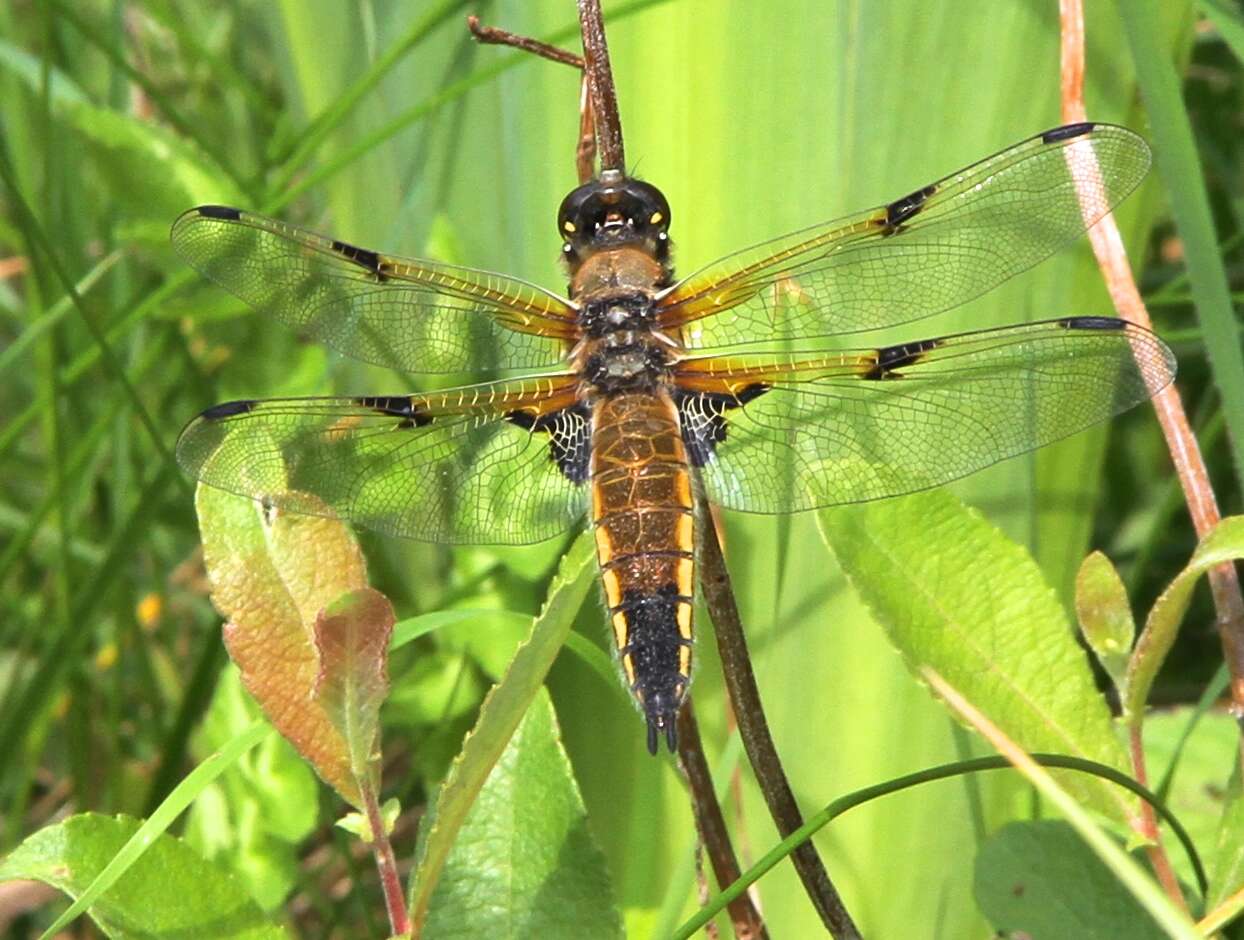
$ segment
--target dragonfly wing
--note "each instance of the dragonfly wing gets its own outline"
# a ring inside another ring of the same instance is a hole
[[[493,273],[434,262],[390,256],[328,238],[255,214],[222,206],[202,206],[185,212],[173,225],[171,236],[175,249],[191,266],[253,307],[348,356],[411,373],[477,372],[548,367],[558,363],[575,334],[575,309],[566,301],[533,285]]]
[[[427,395],[279,399],[232,402],[211,407],[187,426],[178,441],[177,458],[185,470],[207,484],[295,512],[321,514],[324,503],[340,518],[384,533],[439,543],[522,544],[543,540],[564,531],[583,514],[588,442],[588,415],[574,397],[574,376],[565,375],[479,385]]]
[[[797,340],[890,327],[948,310],[988,291],[1066,246],[1135,189],[1148,170],[1151,153],[1142,138],[1125,128],[1104,124],[1079,124],[1049,130],[881,207],[787,235],[722,259],[673,286],[660,300],[662,326],[682,329],[687,348],[704,349],[770,341]]]
[[[685,360],[676,375],[679,407],[689,454],[701,464],[708,498],[727,508],[762,513],[779,513],[884,498],[937,486],[1092,426],[1151,397],[1174,378],[1175,364],[1171,351],[1152,333],[1117,319],[1080,317],[1055,320],[810,358],[777,354]]]

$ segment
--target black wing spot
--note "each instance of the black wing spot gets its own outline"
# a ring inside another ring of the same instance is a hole
[[[1041,136],[1042,143],[1049,144],[1077,138],[1093,131],[1096,125],[1091,122],[1081,122],[1061,126],[1044,132]]]
[[[886,206],[886,213],[885,226],[887,235],[897,234],[902,229],[902,224],[920,212],[926,200],[938,190],[935,184],[930,184],[895,201]]]
[[[510,412],[506,415],[507,420],[530,432],[544,432],[550,435],[550,456],[564,476],[574,484],[582,484],[588,479],[590,468],[590,413],[586,405],[577,404],[539,416],[529,411],[518,410]]]
[[[371,409],[381,414],[396,417],[402,419],[398,426],[404,428],[421,427],[431,423],[433,419],[425,413],[419,411],[411,397],[407,396],[364,396],[355,400],[358,405]]]
[[[201,205],[195,210],[201,217],[215,219],[230,221],[238,221],[241,217],[241,210],[231,207],[219,205]]]
[[[332,249],[347,259],[375,274],[383,280],[385,276],[381,269],[381,259],[379,254],[375,251],[359,247],[343,241],[336,240],[332,241]]]
[[[717,445],[727,438],[726,411],[743,406],[768,391],[770,387],[764,383],[752,383],[734,394],[710,392],[681,392],[676,395],[676,404],[679,414],[681,435],[689,458],[693,466],[702,467],[712,460]]]
[[[1117,318],[1105,317],[1081,316],[1064,318],[1058,321],[1059,325],[1069,329],[1098,330],[1107,330],[1111,331],[1123,329],[1127,326],[1126,321]]]
[[[929,351],[941,345],[941,340],[929,339],[877,349],[877,361],[870,370],[862,376],[867,380],[877,380],[902,377],[895,370],[916,363]]]
[[[235,400],[218,404],[205,409],[200,416],[203,420],[214,421],[249,413],[257,405],[257,400]]]

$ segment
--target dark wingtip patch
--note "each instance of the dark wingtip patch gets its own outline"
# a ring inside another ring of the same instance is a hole
[[[250,412],[256,405],[256,400],[235,400],[218,404],[205,409],[200,416],[204,420],[213,421],[236,416]]]
[[[1121,319],[1108,317],[1080,316],[1078,317],[1068,317],[1059,321],[1060,325],[1068,329],[1113,331],[1125,328],[1128,322]]]
[[[1042,143],[1049,144],[1074,139],[1087,134],[1094,130],[1096,126],[1093,122],[1081,122],[1064,125],[1047,131],[1041,135]]]
[[[220,205],[201,205],[196,210],[200,216],[205,218],[232,221],[238,221],[241,217],[241,210],[231,207]]]

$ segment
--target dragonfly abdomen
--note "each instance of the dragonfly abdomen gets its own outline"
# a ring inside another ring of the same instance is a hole
[[[693,507],[689,467],[674,405],[664,390],[653,393],[606,396],[596,404],[593,419],[591,475],[595,537],[605,595],[621,664],[629,686],[648,720],[648,750],[655,752],[661,732],[673,750],[675,717],[689,683],[692,658],[694,561]]]

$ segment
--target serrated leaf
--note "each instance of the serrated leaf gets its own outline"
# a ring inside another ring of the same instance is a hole
[[[534,621],[529,639],[518,651],[501,681],[492,689],[481,708],[479,719],[453,764],[426,822],[416,870],[412,883],[410,909],[412,922],[418,931],[428,914],[430,900],[461,828],[475,800],[541,685],[569,632],[591,584],[595,554],[591,538],[585,533],[571,546],[551,584],[545,605]]]
[[[271,923],[250,897],[240,879],[205,860],[182,841],[162,834],[106,893],[91,906],[90,915],[107,936],[128,938],[209,937],[225,940],[264,940],[289,936],[283,929]],[[34,833],[0,863],[0,881],[22,878],[42,881],[76,898],[137,832],[141,820],[84,813]]]
[[[1124,585],[1111,561],[1102,552],[1094,551],[1086,557],[1077,574],[1075,588],[1075,606],[1082,634],[1103,667],[1111,677],[1122,696],[1125,690],[1127,663],[1135,635],[1134,620]]]
[[[585,809],[566,756],[548,693],[541,688],[489,776],[462,826],[431,898],[423,936],[430,940],[535,937],[545,940],[622,937],[623,932],[603,854],[589,831]]]
[[[1126,697],[1122,700],[1124,720],[1134,723],[1140,722],[1153,681],[1172,646],[1198,580],[1212,568],[1244,558],[1244,515],[1223,518],[1216,527],[1202,539],[1188,564],[1155,601],[1128,665]]]
[[[1124,936],[1130,940],[1159,940],[1168,936],[1120,883],[1115,875],[1087,846],[1068,823],[1058,820],[1008,823],[983,843],[976,857],[974,894],[984,914],[998,931],[1020,933],[1034,940],[1115,940]]]
[[[1128,765],[1107,711],[1057,598],[1028,552],[946,491],[936,490],[907,497],[819,512],[821,530],[848,578],[912,670],[931,667],[991,718],[1009,736],[1028,751],[1053,751],[1091,759],[1123,770]],[[1133,802],[1102,781],[1062,772],[1058,780],[1078,798],[1119,821],[1128,819]]]
[[[242,674],[243,683],[269,719],[342,797],[357,806],[359,797],[345,738],[312,696],[320,667],[312,630],[320,611],[345,593],[367,587],[363,557],[350,531],[336,518],[268,512],[259,504],[200,484],[196,491],[196,503],[213,603],[229,621],[224,628],[225,644]]]
[[[386,596],[368,587],[342,595],[319,613],[314,628],[314,640],[320,663],[313,696],[346,743],[354,776],[360,781],[377,777],[376,759],[379,751],[379,711],[388,691],[387,654],[395,620],[394,610]]]

